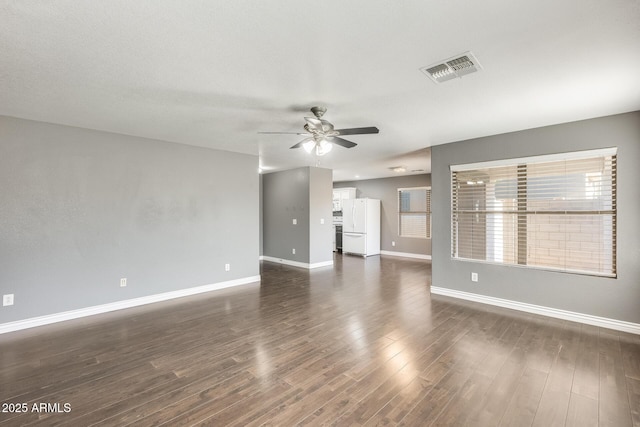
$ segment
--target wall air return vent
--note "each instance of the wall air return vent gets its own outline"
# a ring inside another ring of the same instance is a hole
[[[436,83],[444,82],[456,78],[460,78],[468,74],[473,73],[481,69],[480,64],[471,52],[467,52],[453,57],[440,62],[420,69],[424,73],[432,80]]]

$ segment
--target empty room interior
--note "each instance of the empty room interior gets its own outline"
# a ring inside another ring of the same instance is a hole
[[[640,3],[636,0],[571,0],[527,2],[347,1],[69,1],[39,2],[3,0],[0,9],[0,426],[357,426],[640,426]]]

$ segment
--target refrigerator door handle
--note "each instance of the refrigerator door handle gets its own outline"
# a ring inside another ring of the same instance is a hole
[[[355,209],[356,205],[355,201],[352,205],[352,212],[353,226],[354,231],[356,227],[355,214]]]

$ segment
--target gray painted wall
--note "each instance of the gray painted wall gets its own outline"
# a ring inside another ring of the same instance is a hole
[[[398,215],[397,188],[403,188],[427,186],[431,186],[431,174],[426,174],[414,175],[366,180],[339,182],[334,183],[334,188],[355,187],[357,191],[357,198],[369,198],[381,200],[381,250],[426,255],[431,255],[431,239],[426,239],[399,237],[398,232]],[[396,241],[396,247],[392,246],[392,241]]]
[[[261,173],[259,176],[259,253],[261,257],[264,253],[263,248],[263,176]]]
[[[263,255],[306,263],[309,261],[309,168],[300,168],[291,170],[262,174],[263,184]],[[296,254],[292,254],[292,248],[296,248]],[[297,224],[293,225],[292,220],[297,219]]]
[[[0,308],[0,323],[18,320],[192,287],[259,275],[259,206],[257,157],[115,134],[4,117],[0,119],[0,294],[15,293],[15,306]],[[128,278],[128,287],[119,288],[119,279]],[[224,263],[231,263],[231,271],[224,272]]]
[[[640,323],[640,227],[638,217],[640,204],[640,112],[624,114],[441,145],[432,147],[433,246],[432,279],[433,286],[451,289],[636,323]],[[450,254],[450,165],[537,155],[601,148],[618,146],[618,173],[617,188],[618,214],[617,221],[618,242],[617,246],[618,278],[614,279],[463,261],[452,260]],[[472,271],[479,273],[479,283],[472,283],[469,278]]]
[[[263,174],[263,251],[265,256],[304,263],[314,263],[332,260],[331,187],[331,170],[308,167],[304,167],[291,170]],[[325,224],[321,227],[318,220],[325,214]],[[293,218],[297,219],[297,224],[293,225]],[[291,253],[294,247],[297,254]]]
[[[310,257],[309,261],[311,264],[324,262],[333,260],[332,193],[332,170],[328,169],[314,167],[310,167],[309,198],[309,203],[310,227],[309,231],[310,237]]]

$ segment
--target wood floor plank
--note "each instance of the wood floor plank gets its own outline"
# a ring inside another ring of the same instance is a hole
[[[481,361],[486,357],[488,350],[486,346],[480,347],[472,345],[473,339],[467,334],[458,341],[451,349],[450,353],[443,360],[445,364],[450,364],[448,371],[435,385],[423,399],[401,419],[398,425],[408,426],[419,425],[430,425],[439,415],[470,378]]]
[[[208,417],[212,414],[216,414],[236,405],[241,404],[244,400],[260,394],[257,384],[263,382],[246,371],[223,382],[189,394],[183,400],[173,399],[171,403],[140,419],[135,419],[128,423],[124,420],[118,420],[119,425],[135,424],[136,426],[169,425],[177,425],[192,424]],[[288,391],[290,387],[282,381],[275,380],[268,384],[261,385],[263,392],[277,394]]]
[[[521,349],[515,348],[495,376],[492,376],[487,392],[482,396],[480,406],[477,411],[465,414],[471,424],[480,425],[498,425],[508,407],[509,401],[517,389],[525,368],[525,356]]]
[[[173,381],[177,378],[172,372],[166,373],[154,372],[150,368],[135,367],[135,369],[104,378],[100,381],[101,387],[90,393],[86,392],[87,385],[83,384],[57,392],[47,396],[43,400],[57,402],[73,402],[72,413],[64,417],[66,422],[91,413],[101,407],[104,402],[128,400],[130,397]],[[47,421],[46,415],[38,417],[38,421],[29,425],[55,425],[55,422]],[[39,399],[31,403],[43,401]]]
[[[437,424],[456,425],[497,425],[506,407],[506,400],[515,386],[509,387],[505,380],[512,383],[517,381],[524,366],[522,353],[517,354],[517,347],[527,325],[505,315],[494,327],[488,330],[489,334],[486,341],[488,345],[488,353],[476,369],[469,382],[440,415],[436,421]]]
[[[517,387],[510,398],[506,397],[508,404],[505,411],[502,416],[499,426],[510,427],[528,427],[532,425],[535,417],[548,375],[547,373],[527,368],[518,382]]]
[[[592,399],[576,393],[572,393],[571,395],[565,426],[568,427],[596,427],[599,425],[598,420],[598,409],[597,400]]]
[[[327,425],[408,426],[451,425],[494,426],[567,425],[640,426],[640,336],[628,334],[430,294],[430,265],[429,261],[382,256],[365,258],[337,255],[333,268],[309,270],[265,262],[261,264],[261,282],[7,334],[0,335],[0,403],[70,403],[72,412],[0,413],[0,426],[103,426],[200,425],[209,426]]]
[[[476,370],[463,385],[433,422],[433,425],[457,426],[466,425],[471,416],[481,409],[484,395],[489,389],[492,382],[492,378]]]
[[[623,362],[619,339],[616,334],[601,330],[599,337],[600,365],[599,421],[599,426],[625,427],[632,426],[632,420],[628,397],[627,382],[624,373]]]
[[[597,401],[599,398],[599,383],[600,379],[599,370],[599,361],[600,359],[598,347],[598,329],[593,327],[587,328],[583,327],[580,336],[580,341],[572,388],[572,392]]]
[[[296,395],[285,401],[269,412],[265,413],[262,417],[254,418],[248,423],[243,423],[246,427],[259,426],[271,426],[296,425],[313,413],[325,402],[330,400],[353,385],[354,380],[346,376],[342,375],[332,379],[321,376],[310,382]]]
[[[640,380],[640,342],[626,338],[619,339],[622,355],[623,365],[625,376],[638,380]]]
[[[365,422],[364,426],[396,425],[419,403],[448,372],[448,368],[444,364],[436,363],[431,367],[427,373],[417,377],[405,387],[393,398],[375,414]],[[344,410],[338,415],[343,416],[348,411]]]
[[[473,323],[473,316],[468,315],[464,317],[459,317],[446,326],[450,329],[444,329],[434,335],[435,339],[421,355],[415,359],[413,366],[419,373],[418,377],[411,380],[402,388],[398,394],[394,397],[366,422],[365,425],[380,425],[397,424],[424,399],[445,376],[456,363],[463,363],[463,361],[456,361],[453,355],[455,349],[451,348],[468,333],[469,329],[468,323]],[[352,405],[351,411],[355,411],[356,405]],[[341,415],[343,419],[347,410]]]
[[[508,344],[506,349],[511,351],[498,372],[492,375],[493,380],[482,399],[479,409],[473,413],[464,414],[471,424],[480,425],[498,425],[509,408],[510,400],[521,386],[521,379],[531,360],[538,362],[539,358],[532,359],[531,355],[540,350],[537,346],[542,341],[539,335],[540,327],[524,324],[499,341],[504,346]],[[527,399],[522,398],[517,402],[521,404],[511,406],[512,411],[515,411],[526,420],[528,414],[519,414],[520,409],[529,409],[521,403]],[[532,368],[528,369],[533,372],[539,372]],[[536,410],[538,400],[536,400]]]
[[[562,329],[558,328],[553,334],[554,340],[559,343],[556,356],[553,361],[537,411],[534,419],[533,426],[547,427],[554,426],[563,426],[566,421],[574,375],[579,346],[579,329],[569,325]]]
[[[76,425],[91,425],[103,423],[107,425],[126,425],[132,422],[136,422],[164,409],[173,403],[187,398],[192,395],[209,389],[223,382],[218,373],[211,376],[198,378],[188,377],[180,377],[173,381],[165,383],[153,389],[148,389],[138,393],[129,395],[125,398],[108,402],[103,402],[99,408],[79,418]],[[225,377],[234,376],[226,373]]]
[[[634,379],[636,378],[627,377],[627,385],[629,393],[629,401],[633,427],[640,427],[640,380]]]

